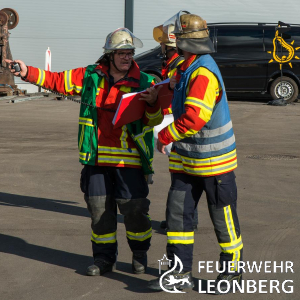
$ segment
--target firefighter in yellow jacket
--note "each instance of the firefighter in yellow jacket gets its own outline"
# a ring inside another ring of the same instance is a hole
[[[194,208],[205,190],[209,212],[221,251],[219,259],[222,272],[218,276],[215,283],[215,294],[231,293],[234,281],[240,283],[242,278],[241,270],[237,266],[242,259],[243,245],[237,212],[237,190],[234,171],[237,166],[236,146],[234,133],[228,105],[224,83],[218,66],[209,54],[214,52],[214,48],[209,36],[206,21],[199,16],[181,11],[168,21],[175,25],[176,45],[185,58],[179,69],[172,102],[173,122],[158,133],[158,140],[157,147],[163,154],[165,146],[172,142],[173,146],[169,159],[169,168],[172,180],[167,202],[167,255],[171,262],[171,270],[164,275],[158,280],[150,281],[149,288],[157,290],[192,289],[194,285],[192,275],[194,235],[192,219]],[[178,263],[177,257],[182,264]],[[176,279],[170,283],[172,278]]]

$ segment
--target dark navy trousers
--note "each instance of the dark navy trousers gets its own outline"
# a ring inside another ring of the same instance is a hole
[[[198,203],[204,190],[206,195],[209,213],[212,221],[217,239],[221,249],[219,262],[223,267],[223,261],[227,267],[228,265],[227,261],[231,262],[230,268],[226,267],[225,273],[234,272],[237,270],[237,263],[242,260],[243,243],[242,242],[239,223],[237,213],[237,190],[234,171],[224,174],[207,177],[202,177],[194,176],[183,173],[172,173],[171,185],[168,196],[166,213],[167,219],[167,250],[168,258],[174,262],[174,253],[180,258],[183,264],[183,271],[192,271],[194,239],[193,220],[194,214],[194,210]]]
[[[151,221],[148,214],[150,202],[147,198],[149,191],[142,169],[132,168],[121,168],[111,167],[93,166],[85,165],[81,174],[81,187],[89,211],[91,215],[91,221],[92,234],[91,239],[94,259],[101,258],[111,262],[115,262],[117,254],[117,206],[122,215],[124,215],[124,221],[128,243],[133,252],[147,252],[150,246],[150,242],[152,234]]]

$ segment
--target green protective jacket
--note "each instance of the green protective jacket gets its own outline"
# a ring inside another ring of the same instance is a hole
[[[82,91],[80,112],[79,119],[78,144],[79,150],[79,160],[81,164],[96,165],[96,161],[98,148],[98,128],[97,124],[98,120],[97,117],[96,98],[97,89],[102,79],[102,77],[94,71],[97,65],[89,65],[85,72]],[[141,119],[126,125],[128,133],[135,143],[140,155],[142,163],[142,168],[145,175],[154,173],[152,166],[154,151],[154,141],[153,128],[144,124]],[[131,88],[131,92],[138,92],[144,90],[149,87],[154,78],[146,73],[140,72],[140,84],[139,88]],[[84,104],[86,104],[92,105],[90,106]]]

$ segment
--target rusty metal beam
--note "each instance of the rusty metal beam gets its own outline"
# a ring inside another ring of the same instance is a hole
[[[11,73],[5,60],[6,59],[13,60],[9,44],[9,37],[10,33],[8,31],[9,28],[13,28],[17,25],[19,18],[17,12],[12,9],[4,9],[0,10],[0,95],[10,95],[14,94],[19,93],[17,87],[15,83],[13,74]]]

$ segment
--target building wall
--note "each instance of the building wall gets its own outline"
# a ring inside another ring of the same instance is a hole
[[[107,34],[124,25],[124,0],[112,0],[108,1],[98,0],[88,0],[84,1],[80,0],[32,0],[28,1],[20,0],[1,0],[0,5],[0,9],[7,7],[16,10],[19,15],[20,20],[16,28],[9,30],[11,34],[9,40],[11,51],[14,59],[21,59],[28,65],[34,66],[45,69],[45,54],[48,47],[50,47],[52,59],[52,71],[62,71],[68,69],[84,66],[95,62],[103,53],[103,47]],[[16,78],[16,83],[19,88],[25,89],[29,92],[37,91],[37,87],[28,84],[24,85],[20,79]]]
[[[26,64],[44,68],[46,48],[50,47],[52,58],[52,71],[59,71],[87,65],[95,62],[101,56],[106,35],[119,27],[124,27],[124,10],[125,0],[71,0],[32,0],[28,1],[20,0],[1,0],[0,9],[7,7],[13,8],[18,12],[20,19],[18,26],[10,31],[11,35],[9,40],[13,58],[23,60]],[[155,47],[157,43],[153,40],[152,33],[153,27],[159,25],[182,9],[200,15],[209,22],[276,22],[281,21],[289,23],[300,23],[300,2],[293,0],[251,0],[251,4],[248,0],[217,0],[206,2],[195,0],[154,0],[150,1],[140,0],[134,0],[134,34],[143,41],[145,47],[135,50],[137,54]],[[30,91],[36,90],[36,88],[27,84],[26,89]],[[24,88],[20,80],[16,78],[16,83],[20,88]]]

